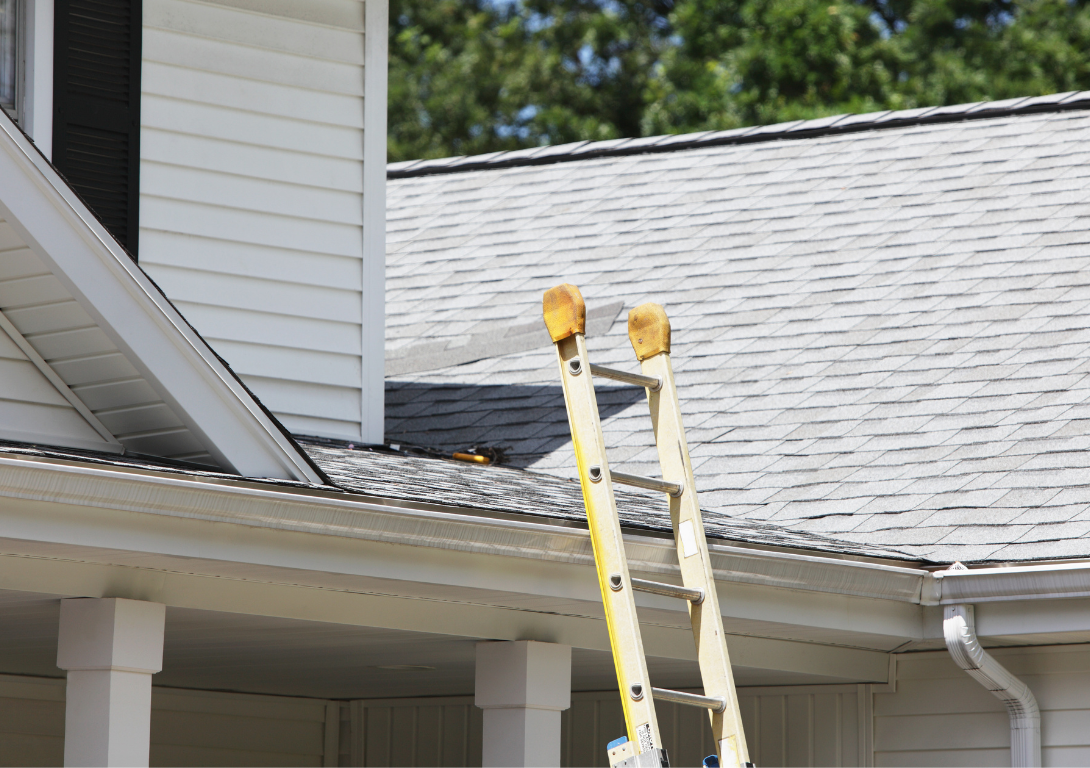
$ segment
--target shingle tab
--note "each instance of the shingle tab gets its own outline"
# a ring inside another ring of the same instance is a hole
[[[1090,269],[1090,174],[1066,174],[1090,137],[1090,112],[1079,110],[985,116],[999,109],[1035,110],[1075,96],[1068,94],[1007,104],[961,106],[979,120],[899,126],[905,113],[876,114],[869,121],[901,127],[742,144],[702,145],[660,154],[593,157],[594,143],[578,147],[584,158],[550,166],[507,167],[391,180],[388,186],[388,345],[397,355],[427,358],[427,343],[446,349],[484,323],[520,329],[540,320],[540,294],[560,281],[579,284],[591,310],[621,299],[627,309],[649,300],[665,305],[674,329],[673,356],[702,503],[723,518],[750,519],[937,560],[1023,560],[1090,556],[1090,533],[1081,519],[1090,502]],[[546,346],[388,379],[387,432],[391,440],[453,450],[483,445],[504,448],[510,465],[573,478],[574,462],[553,350]],[[606,438],[616,467],[657,473],[643,392],[603,384],[598,390]],[[593,362],[636,371],[622,313],[609,329],[587,339]],[[674,136],[644,146],[689,145]]]
[[[416,502],[566,520],[585,524],[586,517],[579,482],[546,474],[498,466],[468,465],[462,462],[351,448],[339,441],[302,441],[303,447],[338,486],[357,493]],[[738,518],[711,510],[703,510],[706,534],[713,539],[796,549],[825,551],[854,556],[906,560],[912,558],[893,548],[851,542],[753,520]],[[621,523],[627,527],[658,532],[672,532],[668,506],[661,496],[618,488],[615,492]],[[1090,523],[1076,523],[1090,529]]]

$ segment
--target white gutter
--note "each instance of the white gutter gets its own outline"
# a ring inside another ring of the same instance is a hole
[[[1003,702],[1008,710],[1010,725],[1011,768],[1038,768],[1041,763],[1040,715],[1036,699],[1026,684],[1014,676],[981,647],[975,629],[974,609],[971,604],[945,605],[943,626],[946,645],[955,663]]]
[[[934,573],[924,586],[923,604],[937,605],[1005,601],[1086,597],[1090,596],[1090,562],[966,569],[952,569]]]
[[[502,515],[486,509],[450,507],[332,491],[324,488],[265,485],[242,479],[167,474],[127,467],[110,467],[0,453],[0,497],[97,507],[150,514],[452,550],[590,565],[594,562],[588,531],[567,521]],[[1090,596],[1090,562],[928,572],[916,567],[851,560],[825,555],[773,551],[712,541],[708,549],[716,580],[886,600],[928,606],[982,602]],[[647,573],[676,574],[678,568],[674,544],[670,539],[626,532],[625,537],[631,568]]]
[[[154,473],[129,468],[107,467],[0,454],[0,497],[129,511],[147,514],[435,548],[588,565],[594,562],[588,530],[558,520],[500,517],[486,510],[422,505],[320,489],[262,485],[241,480]],[[919,603],[923,571],[913,568],[741,547],[715,542],[708,549],[717,580],[914,603]],[[631,569],[652,574],[678,574],[676,547],[671,539],[626,533],[624,537]]]

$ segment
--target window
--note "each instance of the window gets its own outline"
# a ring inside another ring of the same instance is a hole
[[[14,118],[18,118],[17,111],[22,84],[21,37],[20,19],[18,13],[20,0],[0,0],[0,105]]]

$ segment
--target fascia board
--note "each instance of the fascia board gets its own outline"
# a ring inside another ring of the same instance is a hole
[[[319,475],[152,282],[129,257],[71,189],[6,116],[0,114],[0,180],[0,209],[30,248],[48,267],[224,468],[248,477],[272,477],[322,483]]]
[[[63,463],[0,455],[0,496],[247,526],[463,552],[593,566],[593,551],[587,529],[475,514],[475,510],[443,511],[307,489],[263,487],[241,481],[195,478],[138,471]],[[917,603],[925,572],[910,568],[713,544],[710,552],[716,580],[910,603]],[[625,543],[632,571],[675,576],[679,573],[674,542],[660,537],[625,533]]]
[[[307,488],[280,488],[226,479],[198,478],[0,455],[0,496],[174,517],[463,552],[593,566],[593,554],[588,531],[567,525],[497,517],[483,510],[455,509],[448,511]],[[1090,597],[1090,563],[1053,564],[930,573],[908,567],[750,548],[712,542],[709,549],[716,581],[928,605]],[[668,538],[625,532],[625,543],[632,571],[677,576],[676,548]]]

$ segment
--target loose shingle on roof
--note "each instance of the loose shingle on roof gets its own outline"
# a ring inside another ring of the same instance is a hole
[[[313,460],[326,472],[335,488],[375,500],[386,499],[474,512],[507,514],[585,524],[586,518],[578,483],[558,477],[504,467],[484,467],[448,460],[418,457],[357,447],[343,441],[302,437],[298,439]],[[827,552],[849,557],[907,560],[915,559],[893,548],[866,545],[765,523],[734,519],[712,512],[704,513],[708,537],[756,546]],[[234,482],[242,480],[260,485],[301,489],[316,488],[305,483],[271,478],[249,479],[207,469],[197,465],[151,457],[125,456],[92,451],[0,441],[0,454],[72,462]],[[662,499],[657,496],[621,490],[616,494],[623,526],[662,534],[671,531],[670,515]]]
[[[539,319],[542,292],[562,280],[580,285],[591,309],[621,300],[628,309],[647,300],[664,304],[674,327],[674,358],[702,504],[718,513],[901,550],[938,561],[1014,561],[1090,555],[1090,234],[1090,111],[1071,109],[836,133],[755,143],[701,146],[675,151],[392,179],[388,187],[387,346],[409,356],[417,343],[456,345],[486,323],[522,326]],[[387,430],[390,438],[455,450],[473,444],[505,447],[513,465],[571,477],[574,469],[554,354],[547,345],[388,380]],[[612,465],[648,475],[659,472],[643,398],[607,385],[599,390]],[[622,314],[608,332],[587,339],[594,363],[636,369]]]
[[[368,450],[351,449],[338,441],[309,441],[301,437],[309,453],[339,487],[358,493],[416,502],[484,510],[542,518],[551,518],[585,524],[586,516],[580,487],[577,481],[508,467],[469,465],[458,461],[414,457]],[[762,546],[827,552],[850,556],[907,560],[912,558],[894,548],[849,542],[767,523],[734,518],[712,511],[704,511],[705,530],[709,538]],[[667,504],[663,496],[616,489],[619,516],[624,527],[664,533],[672,531]]]

